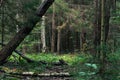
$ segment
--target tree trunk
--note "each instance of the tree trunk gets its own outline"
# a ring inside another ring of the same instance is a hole
[[[61,30],[58,30],[58,34],[57,38],[58,36],[57,41],[57,52],[60,53],[60,49],[61,45],[60,47],[61,39]]]
[[[55,4],[53,4],[53,9],[52,22],[52,36],[51,40],[52,38],[51,43],[51,52],[55,52],[55,33],[56,29],[55,24]]]
[[[95,53],[94,54],[96,55],[93,55],[97,57],[97,55],[101,52],[96,48],[100,47],[101,31],[101,5],[100,0],[95,0],[95,16],[94,29],[94,47]]]
[[[4,16],[5,18],[4,13],[4,6],[2,6],[1,9],[2,13],[2,17],[1,21],[2,25],[1,28],[2,26],[1,31],[1,43],[4,44],[4,37],[5,29],[4,31],[5,27],[4,20],[5,19]],[[1,46],[3,47],[2,44]]]
[[[87,47],[86,42],[86,34],[87,34],[85,30],[83,29],[81,32],[81,48],[84,53],[86,50],[86,45]]]
[[[112,8],[111,4],[112,5],[111,1],[107,0],[105,4],[106,5],[107,5],[105,9],[105,17],[104,15],[105,21],[104,20],[105,28],[105,44],[107,41],[107,39],[109,31],[109,27],[110,15],[110,9]],[[113,3],[113,5],[114,5],[114,4]]]
[[[42,18],[41,31],[41,36],[42,48],[42,52],[45,53],[46,51],[46,42],[45,29],[45,16],[42,17]]]
[[[42,26],[41,31],[41,36],[42,48],[42,52],[45,53],[46,51],[46,42],[45,29],[45,16],[42,16],[42,21],[41,28]],[[41,1],[44,2],[44,0]]]
[[[80,32],[76,32],[76,39],[75,46],[76,44],[75,49],[77,49],[77,52],[80,51],[80,36],[79,38],[80,33],[79,35]]]
[[[36,15],[32,15],[34,16],[30,15],[33,17],[29,17],[27,23],[23,26],[22,30],[21,28],[20,30],[8,43],[5,47],[4,46],[0,52],[0,63],[3,64],[4,62],[12,53],[19,45],[30,32],[32,31],[36,24],[45,13],[50,6],[54,1],[55,0],[45,0],[39,8]]]
[[[106,55],[107,53],[105,49],[107,44],[106,45],[107,38],[109,31],[109,27],[110,13],[110,7],[111,9],[110,1],[108,0],[102,0],[101,3],[101,47],[100,60],[101,65],[100,70],[101,78],[102,76],[103,80],[105,79],[104,76],[105,78],[104,74],[106,69],[106,63],[107,65],[106,60]]]
[[[104,74],[106,69],[104,68],[106,67],[105,64],[105,54],[107,53],[104,52],[105,40],[105,22],[104,24],[105,20],[105,4],[106,0],[101,0],[101,37],[100,46],[101,44],[100,53],[100,57],[99,55],[100,63],[100,69],[99,70],[101,78],[104,80],[104,76],[106,76]]]

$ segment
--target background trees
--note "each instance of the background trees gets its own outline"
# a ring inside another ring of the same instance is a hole
[[[99,72],[105,80],[104,76],[105,70],[107,70],[111,56],[109,57],[110,53],[111,55],[117,52],[118,51],[120,44],[120,22],[119,24],[120,16],[120,1],[118,0],[65,0],[56,0],[52,6],[48,9],[47,13],[43,16],[43,15],[47,8],[51,5],[53,1],[54,0],[14,0],[10,1],[6,0],[6,1],[1,0],[0,3],[0,22],[1,20],[0,27],[0,32],[1,34],[0,37],[2,45],[3,43],[7,44],[4,48],[1,47],[0,58],[0,62],[5,61],[6,58],[11,55],[14,50],[18,47],[18,49],[22,51],[22,53],[38,53],[40,54],[41,52],[46,53],[57,54],[70,53],[74,53],[79,54],[83,53],[88,56],[90,53],[90,56],[95,59],[90,61],[94,63],[99,66],[98,74]],[[36,17],[35,14],[36,10],[43,1],[47,1],[48,4],[44,3],[40,9],[37,12],[39,17]],[[13,38],[14,34],[16,36]]]
[[[44,40],[46,44],[46,51],[57,52],[61,53],[62,52],[69,52],[84,51],[88,50],[92,51],[93,46],[94,47],[97,48],[96,46],[99,46],[100,42],[100,32],[101,16],[100,18],[101,12],[100,13],[101,8],[100,7],[101,5],[99,0],[93,0],[87,1],[89,0],[78,1],[72,0],[68,1],[62,0],[56,0],[54,4],[48,11],[45,18],[45,32],[46,30],[45,36],[46,36]],[[15,1],[9,1],[5,2],[4,8],[5,10],[3,11],[2,6],[1,9],[1,22],[2,22],[1,27],[1,33],[5,32],[4,33],[4,41],[6,44],[11,37],[12,34],[13,36],[16,32],[16,30],[20,30],[25,23],[27,22],[27,18],[25,17],[32,17],[31,15],[37,7],[38,6],[38,2],[41,3],[41,0],[36,1],[32,0],[27,1],[20,1],[18,0],[17,2]],[[41,35],[43,35],[43,33],[39,33],[42,31],[40,27],[44,23],[38,23],[35,28],[19,47],[24,53],[27,52],[40,52],[42,51],[43,39]],[[120,7],[113,1],[114,5],[112,5],[109,3],[111,7],[116,8],[116,12],[117,14],[113,13],[111,17],[110,21],[115,22],[117,22],[119,17],[114,16],[118,14],[118,7]],[[113,24],[112,22],[110,25],[110,28],[118,23]],[[3,43],[3,35],[1,35],[1,39]],[[94,31],[95,31],[95,37],[92,36]],[[109,38],[108,31],[105,33]],[[92,45],[93,41],[93,37],[94,39],[94,46]],[[59,27],[63,25],[63,24],[67,24],[60,28]],[[3,16],[5,19],[4,24],[3,21]],[[106,18],[110,16],[110,15],[107,14]],[[109,10],[109,4],[108,7],[106,10]],[[108,13],[112,10],[108,11],[106,12]],[[95,4],[95,8],[94,5],[91,4]],[[5,14],[2,14],[4,12]],[[5,23],[6,20],[7,23]],[[108,24],[105,25],[108,26]],[[95,27],[95,28],[92,27],[96,26]],[[5,29],[2,28],[5,27]],[[108,30],[108,28],[105,29]],[[32,47],[33,49],[33,50],[31,49]],[[117,7],[114,6],[116,5]],[[114,17],[114,21],[113,19]],[[51,20],[52,18],[52,22]],[[54,30],[53,28],[54,26]]]

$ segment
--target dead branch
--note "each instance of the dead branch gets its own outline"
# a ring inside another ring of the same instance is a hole
[[[37,61],[29,58],[25,56],[26,55],[17,50],[15,50],[13,51],[24,59],[29,63],[36,62],[44,64],[49,64],[45,61]],[[65,65],[69,65],[62,59],[61,59],[57,62],[51,62],[52,65],[58,66]],[[0,45],[4,46],[6,45],[0,42]]]
[[[30,63],[31,62],[36,62],[36,61],[29,58],[24,55],[24,54],[17,50],[15,50],[13,51],[19,55],[28,62]],[[6,45],[0,42],[0,45],[4,46]]]
[[[22,73],[10,73],[8,74],[14,75],[25,76],[38,77],[71,77],[72,75],[66,72],[65,74],[65,72],[55,73],[57,72],[53,73],[43,73],[39,74],[32,72],[24,72]]]

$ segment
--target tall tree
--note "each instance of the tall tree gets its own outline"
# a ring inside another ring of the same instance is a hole
[[[2,11],[1,17],[2,15],[1,24],[2,24],[1,28],[2,26],[1,31],[1,43],[4,44],[4,37],[5,29],[4,31],[5,27],[5,12],[4,14],[5,10],[5,5],[2,5],[1,8],[1,13]],[[3,2],[2,0],[2,4],[5,4]],[[3,48],[3,45],[2,46]]]
[[[56,32],[55,21],[55,4],[53,4],[53,6],[51,7],[53,7],[52,20],[52,32],[51,45],[51,52],[55,52],[55,43],[56,39],[55,41]]]
[[[41,30],[41,38],[42,48],[42,52],[45,53],[46,51],[46,42],[45,29],[45,16],[42,17]]]
[[[1,64],[4,63],[4,62],[12,53],[19,45],[30,32],[32,31],[36,24],[39,20],[45,13],[50,6],[54,1],[55,0],[45,0],[41,5],[37,11],[37,14],[32,13],[34,14],[28,17],[30,18],[28,18],[26,23],[24,25],[22,29],[20,29],[20,31],[10,40],[6,46],[2,48],[2,50],[0,52],[0,62]]]
[[[99,58],[100,56],[100,61],[101,65],[100,69],[100,73],[103,79],[105,79],[104,76],[104,75],[106,68],[106,56],[107,58],[106,54],[107,56],[107,51],[105,50],[107,47],[107,39],[109,31],[109,26],[110,16],[110,12],[112,4],[110,3],[113,1],[107,0],[101,0],[101,39],[100,43],[101,49],[100,54]]]
[[[94,0],[95,6],[95,15],[94,28],[94,45],[95,53],[94,53],[96,57],[98,53],[99,55],[100,51],[96,48],[100,47],[101,31],[101,5],[100,0]]]
[[[61,45],[61,32],[64,28],[65,29],[66,26],[68,22],[68,20],[60,26],[57,27],[58,34],[57,37],[57,52],[60,53]]]
[[[104,24],[105,18],[104,19],[105,13],[105,4],[106,0],[101,0],[101,42],[100,40],[101,44],[101,48],[100,55],[100,60],[101,64],[100,71],[101,76],[104,77],[103,74],[105,70],[104,58],[106,57],[103,55],[107,53],[104,53],[104,52],[103,48],[105,44],[105,22]]]
[[[45,16],[42,16],[41,31],[41,38],[42,48],[42,52],[45,53],[46,51],[46,42],[45,29]],[[41,1],[43,2],[44,0]]]

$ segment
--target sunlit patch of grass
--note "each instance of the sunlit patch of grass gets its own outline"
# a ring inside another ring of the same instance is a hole
[[[27,54],[25,55],[31,59],[38,61],[45,61],[49,63],[54,62],[56,62],[60,60],[61,59],[62,59],[70,65],[72,65],[80,63],[84,63],[88,61],[90,61],[88,60],[92,57],[90,55],[86,54],[62,54],[58,55],[60,54],[45,53],[41,53],[35,54],[36,53],[32,54]],[[22,63],[21,65],[23,65],[24,61],[23,59],[21,60],[19,60],[19,56],[15,54],[13,55],[15,56],[11,56],[9,60],[10,61],[14,62],[15,61]]]
[[[65,66],[65,71],[70,72],[70,73],[78,75],[78,72],[83,68],[79,68],[83,66],[80,65],[82,65],[87,62],[88,62],[91,57],[90,55],[86,54],[76,54],[78,53],[74,54],[60,54],[44,53],[34,54],[36,53],[32,54],[24,54],[31,59],[38,61],[44,61],[48,63],[57,62],[61,59],[62,59],[69,65],[62,66],[60,66],[64,68]],[[13,66],[16,68],[17,66],[17,70],[20,72],[25,71],[35,72],[37,73],[44,72],[46,69],[46,67],[53,67],[55,66],[49,64],[45,65],[36,63],[38,62],[32,63],[28,63],[23,59],[21,60],[17,60],[17,65],[14,66],[15,65],[11,65]],[[14,61],[16,61],[12,55],[10,59],[9,60],[9,61],[14,63]],[[16,57],[19,58],[19,56]]]
[[[61,59],[62,59],[70,65],[72,65],[78,63],[82,63],[86,62],[89,58],[91,56],[87,56],[84,54],[85,55],[77,54],[65,54],[57,55],[49,53],[44,54],[46,53],[41,53],[39,54],[27,54],[28,57],[35,60],[39,60],[37,61],[41,60],[49,62],[55,62],[60,60]]]
[[[88,61],[89,61],[89,60],[91,56],[87,54],[61,54],[59,55],[60,54],[45,53],[34,54],[36,53],[32,54],[27,54],[25,55],[31,59],[38,61],[44,61],[48,63],[55,62],[57,62],[61,59],[63,59],[68,65],[72,67],[73,65],[75,68],[75,65],[85,63]],[[15,60],[15,57],[11,56],[9,60],[10,62],[14,63],[16,60],[17,64],[21,70],[32,71],[37,71],[41,72],[43,69],[44,71],[44,69],[46,65],[41,65],[37,63],[28,63],[23,59],[19,60],[19,56],[15,54],[16,58]],[[47,66],[49,66],[48,64]]]

